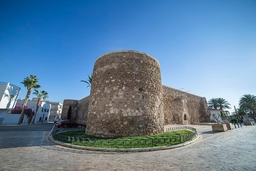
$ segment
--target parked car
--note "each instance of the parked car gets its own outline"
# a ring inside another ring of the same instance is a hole
[[[67,120],[63,120],[59,121],[55,123],[56,127],[60,128],[58,127],[65,127],[63,128],[68,127],[78,127],[78,124],[75,122]]]

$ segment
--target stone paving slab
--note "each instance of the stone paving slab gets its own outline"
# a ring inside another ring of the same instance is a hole
[[[125,171],[129,170],[134,171],[189,171],[244,171],[254,171],[256,167],[255,161],[256,155],[256,126],[249,126],[236,129],[222,133],[216,133],[212,134],[206,130],[210,127],[203,127],[199,126],[202,131],[197,130],[202,135],[199,141],[185,147],[168,150],[135,153],[131,152],[125,153],[105,152],[71,149],[45,142],[45,138],[38,138],[38,136],[34,136],[36,133],[44,137],[48,136],[49,131],[45,131],[31,132],[32,137],[29,138],[30,132],[10,132],[19,137],[25,134],[28,135],[24,138],[32,144],[31,146],[21,146],[15,147],[11,144],[10,147],[1,148],[1,141],[7,141],[19,144],[19,141],[12,137],[8,138],[9,132],[0,131],[0,171],[4,170],[13,171],[19,170],[24,171],[42,171],[46,170],[53,171],[89,171]]]

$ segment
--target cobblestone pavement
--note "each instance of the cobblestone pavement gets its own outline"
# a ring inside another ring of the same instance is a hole
[[[103,170],[114,170],[118,171],[137,170],[176,171],[224,171],[228,170],[243,171],[245,170],[252,171],[256,170],[256,126],[249,126],[222,133],[213,133],[210,126],[192,126],[197,128],[201,136],[200,140],[190,145],[180,148],[168,150],[150,152],[128,153],[110,153],[104,152],[86,151],[64,148],[60,146],[51,144],[44,139],[49,132],[48,128],[44,130],[34,131],[8,131],[0,126],[0,171],[22,170],[27,171],[50,170],[85,171],[90,170],[94,171]],[[22,130],[23,126],[18,128]]]

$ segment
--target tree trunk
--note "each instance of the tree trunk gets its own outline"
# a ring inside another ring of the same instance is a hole
[[[29,97],[31,93],[31,89],[32,88],[28,89],[26,96],[26,97],[22,106],[22,110],[21,113],[18,123],[19,126],[23,121],[24,117],[24,113],[25,107],[26,106],[29,99]]]
[[[33,117],[32,124],[34,124],[37,113],[40,105],[41,98],[38,98],[36,109],[35,115]]]

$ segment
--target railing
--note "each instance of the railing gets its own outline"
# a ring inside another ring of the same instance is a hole
[[[85,127],[83,126],[73,127],[59,128],[55,126],[54,127],[52,131],[52,136],[58,133],[69,131],[86,130],[85,129]]]
[[[58,134],[61,132],[69,131],[74,130],[84,130],[84,128],[57,128],[55,127],[52,132],[52,137],[57,140],[68,143],[77,144],[84,146],[90,147],[121,148],[134,148],[134,147],[138,148],[151,147],[155,147],[160,144],[162,146],[170,146],[186,142],[187,141],[192,140],[196,135],[197,137],[197,130],[194,128],[186,126],[182,126],[184,127],[174,127],[168,128],[167,127],[166,132],[170,132],[178,130],[184,130],[188,129],[194,131],[190,134],[189,134],[181,136],[165,137],[156,137],[152,138],[150,137],[138,139],[134,140],[135,139],[112,139],[106,140],[90,138],[69,136]]]
[[[165,132],[170,132],[178,130],[185,130],[187,129],[192,130],[196,135],[197,133],[197,132],[196,128],[191,127],[187,126],[182,126],[180,127],[172,127],[166,128]]]

